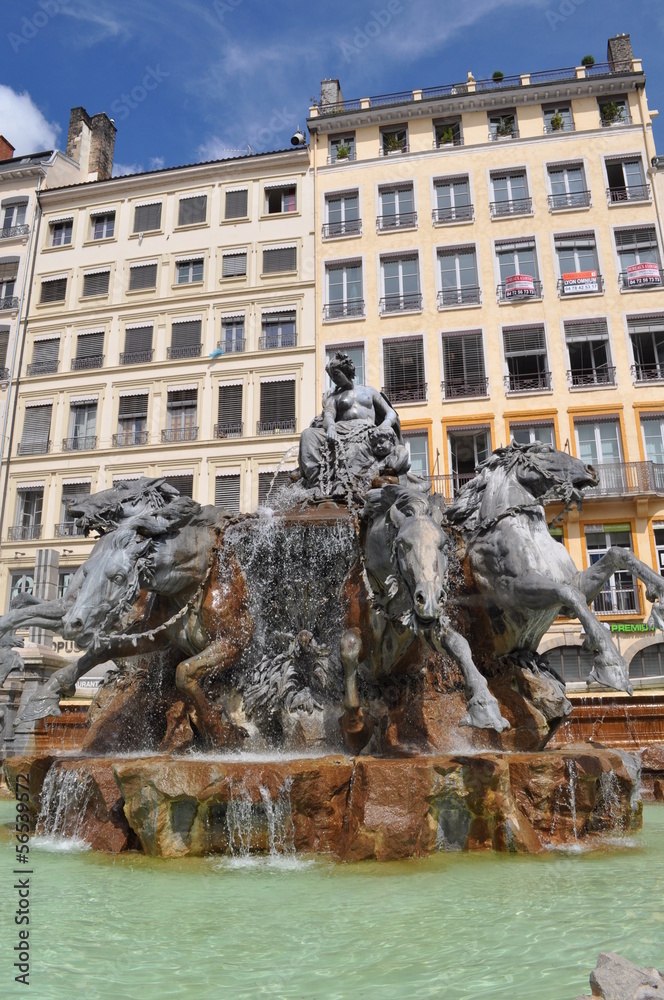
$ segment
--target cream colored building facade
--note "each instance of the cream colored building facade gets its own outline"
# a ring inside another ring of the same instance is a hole
[[[337,348],[349,350],[364,380],[385,390],[399,410],[415,468],[434,477],[435,487],[450,497],[491,450],[514,439],[548,441],[594,464],[601,483],[581,512],[567,515],[560,537],[578,566],[586,566],[611,545],[629,545],[640,559],[664,572],[664,288],[662,284],[662,234],[650,169],[655,152],[642,64],[633,56],[628,35],[609,40],[608,62],[499,80],[465,82],[428,90],[347,101],[336,80],[323,81],[321,99],[308,118],[315,183],[317,277],[320,285],[317,320],[317,396],[325,386],[324,359]],[[646,625],[649,609],[642,587],[629,574],[619,574],[594,604],[613,631],[637,681],[664,674],[664,644]],[[591,664],[577,623],[559,622],[541,646],[570,683],[587,676]]]
[[[72,570],[84,561],[93,544],[78,533],[63,505],[76,493],[98,491],[139,475],[162,476],[203,504],[222,503],[231,510],[251,511],[267,493],[277,472],[294,468],[298,435],[315,414],[315,344],[313,194],[307,149],[301,148],[64,187],[41,192],[41,215],[11,457],[2,543],[2,606],[6,607],[11,595],[31,587],[37,550],[54,548],[59,556],[59,588],[63,589]]]

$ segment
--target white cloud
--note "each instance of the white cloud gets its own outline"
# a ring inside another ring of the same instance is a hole
[[[131,35],[128,24],[119,20],[109,9],[105,9],[98,3],[90,4],[85,0],[79,0],[78,4],[71,6],[61,6],[61,13],[81,23],[81,29],[75,32],[69,32],[68,37],[74,47],[83,48],[91,47],[102,41],[110,39],[118,39],[127,40]]]
[[[28,92],[18,93],[8,86],[0,84],[0,131],[15,148],[16,156],[55,148],[60,127],[57,123],[47,121],[40,109],[35,105]]]
[[[155,156],[150,158],[149,165],[150,170],[156,171],[164,169],[165,165],[165,158],[162,156]]]
[[[143,172],[143,168],[141,164],[123,164],[116,162],[114,164],[112,173],[113,177],[117,177],[140,173]]]

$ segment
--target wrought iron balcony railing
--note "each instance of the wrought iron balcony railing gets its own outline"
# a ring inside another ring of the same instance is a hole
[[[35,524],[31,525],[22,525],[9,527],[8,532],[8,541],[14,541],[35,540],[41,538],[42,528],[42,524]]]
[[[0,310],[10,310],[17,309],[19,304],[19,298],[16,296],[8,296],[0,299]]]
[[[323,308],[323,316],[324,320],[330,320],[346,318],[360,318],[364,317],[365,311],[365,304],[363,298],[357,298],[343,301],[327,303]]]
[[[532,214],[533,210],[533,206],[532,197],[522,198],[490,202],[490,214],[492,218],[497,218],[518,215],[525,215]]]
[[[201,355],[202,347],[202,343],[178,347],[167,347],[167,358],[171,360],[198,357]]]
[[[633,185],[622,187],[610,187],[606,189],[607,198],[610,204],[614,204],[637,201],[650,201],[652,196],[651,192],[651,188],[648,183],[643,185]]]
[[[8,368],[4,367],[0,369],[0,383],[8,381],[10,373]]]
[[[327,158],[327,164],[338,163],[342,163],[348,161],[352,161],[356,160],[356,151],[350,149],[346,156],[338,156],[336,152],[330,153]]]
[[[154,349],[147,349],[145,350],[120,353],[119,360],[120,365],[148,364],[153,360]]]
[[[393,404],[399,403],[416,402],[426,402],[428,385],[422,381],[408,385],[400,384],[393,384],[383,387],[382,391]]]
[[[235,339],[231,340],[222,340],[217,343],[217,349],[225,354],[232,353],[240,353],[244,352],[246,343],[245,339]]]
[[[596,276],[587,278],[579,279],[580,284],[573,284],[569,281],[567,282],[562,278],[558,279],[557,284],[557,289],[559,297],[564,297],[568,298],[586,294],[596,294],[604,292],[605,286],[603,275],[597,271]]]
[[[632,124],[632,116],[624,112],[620,116],[610,120],[600,114],[600,126],[603,128],[607,128]]]
[[[448,146],[464,146],[464,140],[462,135],[454,133],[451,139],[444,140],[440,138],[434,139],[433,144],[433,148],[439,149]]]
[[[100,368],[103,366],[103,355],[96,355],[92,356],[75,358],[72,361],[72,370],[86,370]]]
[[[362,231],[362,219],[347,220],[322,224],[322,239],[328,239],[351,235],[360,235]]]
[[[489,133],[489,141],[497,141],[519,139],[519,130],[516,128],[512,128],[511,130],[500,133],[498,131]]]
[[[594,468],[599,480],[598,486],[591,489],[584,490],[584,496],[588,498],[600,498],[606,496],[612,497],[626,495],[664,495],[664,464],[648,462],[608,463],[595,464]]]
[[[574,388],[614,385],[616,384],[616,368],[613,366],[605,366],[600,368],[590,369],[579,368],[568,370],[566,374],[568,386]]]
[[[28,441],[21,441],[18,445],[18,454],[21,455],[47,454],[50,450],[50,440],[44,439],[45,440],[39,439],[38,440]]]
[[[410,293],[403,295],[387,295],[379,300],[379,314],[386,314],[397,313],[407,311],[420,311],[422,308],[422,295],[419,293]]]
[[[438,292],[437,297],[437,304],[439,309],[461,305],[477,305],[481,304],[481,290],[479,286],[467,286],[454,289],[444,289]]]
[[[646,383],[664,380],[664,364],[654,362],[649,364],[641,363],[633,364],[630,369],[632,377],[636,383]]]
[[[636,291],[640,291],[651,288],[662,288],[662,283],[661,268],[659,268],[658,278],[655,276],[653,271],[652,276],[636,279],[627,271],[622,271],[619,275],[619,285],[622,290]],[[630,284],[630,276],[633,280]]]
[[[425,476],[421,478],[428,479],[431,483],[433,493],[442,495],[448,501],[452,501],[462,488],[475,477],[475,473],[460,473],[456,474]]]
[[[84,529],[75,521],[67,521],[55,525],[55,537],[79,537],[84,536]]]
[[[510,285],[503,283],[497,285],[497,297],[499,301],[504,301],[513,302],[527,300],[534,300],[541,299],[543,286],[541,280],[533,279],[533,284],[532,291],[521,289],[513,289]]]
[[[559,211],[567,209],[583,208],[590,207],[591,203],[591,193],[589,190],[577,191],[579,192],[561,193],[548,195],[547,202],[550,211]]]
[[[376,221],[377,230],[381,232],[388,231],[392,231],[396,229],[403,229],[416,228],[418,223],[418,217],[417,212],[403,212],[395,214],[377,216]]]
[[[118,432],[112,436],[112,447],[132,447],[148,444],[148,431],[142,431],[126,430]]]
[[[82,436],[65,438],[62,442],[62,451],[72,451],[91,450],[96,448],[97,444],[97,436],[84,435]]]
[[[219,439],[226,438],[234,438],[241,437],[243,433],[243,425],[240,421],[239,423],[219,423],[214,426],[214,437]]]
[[[537,373],[525,374],[510,373],[504,377],[504,386],[507,393],[525,393],[551,389],[551,373],[547,371]]]
[[[283,348],[292,348],[297,346],[297,337],[295,331],[283,331],[280,333],[269,333],[264,335],[259,338],[259,350],[273,350]]]
[[[554,126],[550,124],[544,125],[544,134],[555,134],[559,132],[575,132],[575,123],[566,121],[562,125]]]
[[[396,155],[409,152],[409,144],[405,141],[399,144],[398,148],[388,148],[383,142],[379,147],[379,156],[387,156]]]
[[[161,430],[161,440],[165,443],[184,442],[197,440],[199,427],[172,427]]]
[[[474,205],[466,205],[442,207],[438,207],[432,210],[432,221],[434,225],[464,221],[472,221],[474,218]]]
[[[57,373],[59,366],[58,360],[51,361],[44,361],[32,362],[26,366],[26,376],[39,376],[48,374]]]
[[[594,613],[600,615],[610,615],[641,614],[640,602],[637,588],[633,586],[629,588],[608,588],[599,593],[591,604],[591,608]]]
[[[469,375],[465,376],[458,376],[447,378],[441,382],[441,391],[443,399],[453,399],[467,397],[484,397],[489,395],[489,378],[482,375]]]
[[[29,225],[19,225],[21,226],[7,227],[0,230],[0,239],[7,239],[26,236],[29,235],[30,228]]]
[[[296,427],[296,422],[294,418],[289,420],[273,421],[263,421],[259,420],[257,423],[257,435],[281,433],[291,433],[295,431]]]

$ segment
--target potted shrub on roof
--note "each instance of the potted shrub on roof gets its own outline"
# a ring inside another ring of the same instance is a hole
[[[595,60],[593,55],[589,54],[583,57],[581,61],[581,65],[586,67],[590,67],[595,64]]]
[[[494,82],[499,83],[503,81],[504,76],[503,71],[497,70],[493,72],[492,78]]]
[[[399,138],[397,133],[389,133],[384,136],[384,150],[386,154],[402,152],[405,146],[405,139]]]

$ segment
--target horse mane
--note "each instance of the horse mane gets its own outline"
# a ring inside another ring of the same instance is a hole
[[[479,512],[491,474],[500,468],[509,469],[519,464],[531,454],[535,454],[547,446],[537,442],[526,444],[511,442],[508,446],[496,449],[485,461],[478,466],[477,475],[463,487],[446,510],[447,519],[452,523],[463,524],[467,527],[473,526],[468,523],[471,518]]]
[[[135,512],[127,513],[125,507],[143,505],[146,514],[158,514],[166,519],[174,529],[188,523],[202,511],[201,505],[182,495],[162,478],[142,477],[138,480],[119,483],[112,488],[95,494],[79,496],[68,503],[67,508],[87,536],[92,529],[102,535],[115,529],[124,521],[134,516]]]
[[[386,514],[394,505],[402,513],[408,517],[418,515],[431,515],[432,511],[431,501],[428,494],[412,487],[393,484],[387,484],[381,488],[369,490],[366,495],[365,506],[362,513],[362,517],[371,520],[382,514]]]

